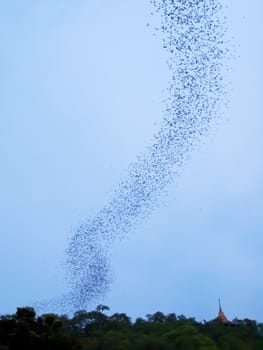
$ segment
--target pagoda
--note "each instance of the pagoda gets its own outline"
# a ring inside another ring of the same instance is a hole
[[[225,324],[230,322],[228,320],[227,318],[222,310],[221,303],[220,299],[218,299],[219,305],[219,310],[217,318]]]
[[[220,299],[218,300],[219,304],[219,310],[218,315],[216,319],[221,321],[225,327],[240,327],[241,323],[241,322],[237,320],[229,321],[225,315],[222,309]]]

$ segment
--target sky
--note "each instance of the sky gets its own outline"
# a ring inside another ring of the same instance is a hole
[[[68,242],[77,227],[106,203],[131,163],[149,144],[161,121],[169,78],[166,53],[162,48],[161,37],[153,29],[161,23],[157,14],[151,15],[154,9],[148,0],[52,1],[24,1],[0,2],[0,40],[1,44],[0,67],[0,157],[1,161],[0,184],[0,274],[1,278],[0,299],[0,314],[15,312],[17,306],[29,305],[61,295],[65,290],[62,262]],[[221,298],[224,313],[231,319],[235,317],[262,320],[263,301],[262,254],[263,171],[262,140],[263,122],[261,117],[263,76],[262,23],[263,4],[261,0],[230,0],[225,11],[228,28],[229,46],[234,55],[226,79],[229,84],[226,106],[219,122],[212,125],[210,133],[193,152],[181,172],[160,199],[160,204],[149,217],[131,231],[125,240],[116,242],[112,251],[113,283],[107,296],[97,302],[109,305],[112,312],[125,312],[133,317],[141,316],[158,310],[194,316],[199,320],[209,320],[216,316],[218,309],[217,298]]]

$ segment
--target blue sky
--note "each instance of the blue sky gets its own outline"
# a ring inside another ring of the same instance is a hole
[[[149,2],[140,0],[87,2],[83,1],[27,1],[0,4],[1,73],[0,88],[0,156],[1,160],[0,191],[0,228],[1,246],[0,265],[1,283],[0,298],[2,307],[0,313],[14,312],[16,307],[51,298],[65,291],[61,262],[67,243],[75,228],[87,217],[91,217],[108,199],[129,165],[149,143],[162,118],[163,101],[169,79],[169,71],[166,66],[166,54],[162,47],[160,38],[153,29],[159,22],[158,15],[150,16],[153,9]],[[262,1],[239,0],[238,5],[233,0],[228,2],[226,12],[229,29],[228,34],[235,46],[235,56],[228,79],[231,83],[227,98],[229,102],[220,122],[211,129],[211,133],[194,152],[182,172],[160,200],[160,206],[138,227],[131,232],[127,240],[116,242],[112,254],[114,281],[108,297],[98,301],[109,305],[113,311],[124,311],[133,316],[143,315],[157,310],[195,315],[200,320],[213,318],[217,311],[217,298],[221,297],[224,310],[228,317],[247,317],[261,320],[263,282],[261,268],[263,262],[262,215],[263,204],[262,171],[262,79]]]

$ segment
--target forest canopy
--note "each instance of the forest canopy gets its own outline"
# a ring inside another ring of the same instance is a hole
[[[222,322],[218,317],[210,321],[197,322],[195,318],[173,313],[165,314],[159,311],[152,314],[148,314],[144,317],[140,317],[133,321],[126,313],[109,313],[109,307],[102,305],[98,305],[95,310],[90,311],[82,310],[77,311],[72,317],[50,313],[37,316],[33,307],[19,307],[14,315],[0,315],[0,350],[14,350],[18,349],[37,350],[47,349],[62,350],[78,349],[89,350],[196,350],[263,350],[263,323],[259,323],[254,320],[246,319],[241,320],[235,319],[226,323]]]

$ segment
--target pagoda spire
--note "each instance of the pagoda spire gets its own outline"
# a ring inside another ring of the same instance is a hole
[[[219,305],[219,312],[222,312],[221,301],[219,297],[218,301]]]
[[[222,321],[224,323],[228,322],[228,320],[223,311],[222,310],[220,298],[219,300],[218,298],[219,306],[218,319]]]

